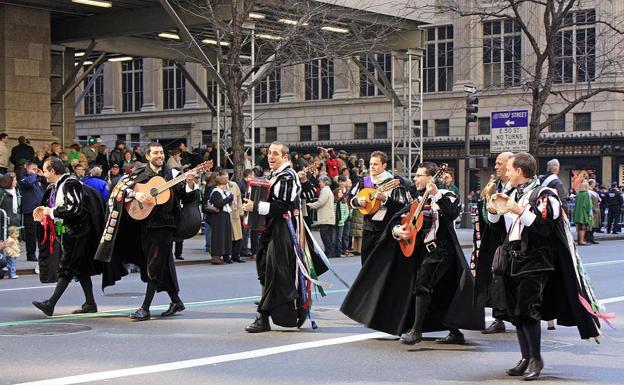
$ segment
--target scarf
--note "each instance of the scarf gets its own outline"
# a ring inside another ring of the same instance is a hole
[[[10,188],[12,189],[5,189],[6,192],[11,195],[12,199],[12,210],[14,214],[17,214],[18,212],[19,203],[18,200],[17,192],[15,188]]]
[[[223,199],[227,198],[227,195],[224,190],[221,189],[217,187],[215,187],[213,191],[213,195],[215,191],[221,194],[221,195]],[[222,211],[229,213],[231,213],[232,210],[230,204],[227,204],[223,206]]]
[[[380,184],[386,180],[393,177],[388,171],[383,171],[383,172],[375,176],[374,175],[370,175],[370,177],[373,183],[378,186]]]

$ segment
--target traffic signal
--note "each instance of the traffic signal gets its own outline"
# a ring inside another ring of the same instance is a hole
[[[477,122],[478,117],[477,116],[478,108],[477,106],[479,102],[479,98],[473,95],[467,95],[466,98],[466,119],[467,123],[470,123]]]

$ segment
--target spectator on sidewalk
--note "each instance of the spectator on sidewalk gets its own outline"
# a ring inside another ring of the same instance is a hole
[[[577,230],[578,238],[578,245],[581,246],[587,245],[588,243],[585,237],[586,232],[590,231],[593,226],[592,204],[588,189],[589,191],[589,185],[587,181],[583,181],[579,187],[576,196],[573,219]]]
[[[84,184],[89,186],[96,190],[100,194],[104,201],[104,202],[108,202],[109,194],[110,193],[108,183],[101,178],[102,174],[102,169],[98,166],[96,166],[91,169],[90,173],[90,177],[84,180]]]
[[[125,149],[125,141],[121,139],[118,139],[115,143],[115,148],[110,152],[109,159],[109,164],[116,164],[123,165],[123,159],[124,161],[123,153]]]
[[[8,146],[9,138],[6,133],[0,134],[0,174],[7,174],[9,167],[9,160],[11,151]]]
[[[242,219],[245,213],[242,207],[243,205],[241,192],[238,186],[235,182],[229,180],[229,176],[227,170],[220,170],[218,175],[225,178],[227,181],[225,192],[233,194],[233,199],[230,205],[231,211],[230,216],[232,231],[232,244],[231,261],[239,263],[244,263],[245,261],[241,259],[241,251],[243,234],[242,231]]]
[[[323,244],[325,253],[328,258],[334,257],[333,246],[333,236],[336,219],[335,213],[334,196],[331,190],[331,179],[326,176],[318,177],[320,192],[318,200],[315,202],[308,202],[307,206],[317,210],[319,230]]]
[[[224,263],[228,264],[233,263],[231,259],[232,249],[232,235],[231,214],[232,210],[230,205],[234,199],[234,195],[230,191],[226,191],[226,187],[228,183],[227,177],[222,176],[215,177],[215,186],[210,195],[209,201],[218,211],[209,215],[211,227],[211,255],[213,264],[218,264],[220,258],[222,257]]]
[[[596,179],[588,179],[589,187],[589,192],[591,200],[592,206],[592,219],[593,225],[591,231],[586,232],[586,237],[587,241],[593,244],[598,244],[594,237],[594,233],[600,231],[602,225],[601,212],[601,200],[600,196],[596,190]]]
[[[29,145],[27,140],[25,136],[19,136],[17,145],[11,149],[11,154],[9,159],[14,165],[14,170],[18,178],[23,174],[25,164],[34,160],[35,152],[33,147]]]
[[[32,214],[34,210],[41,202],[47,183],[42,171],[38,167],[36,163],[27,163],[25,167],[25,173],[19,181],[19,188],[22,193],[21,209],[23,214],[24,235],[26,246],[27,261],[38,261],[36,254],[37,246],[37,225],[34,220]]]
[[[122,175],[121,174],[120,168],[118,164],[112,164],[111,167],[110,172],[109,170],[107,181],[108,181],[109,191],[112,191],[117,184]]]
[[[97,163],[96,159],[98,155],[98,147],[102,139],[91,136],[88,140],[87,145],[82,147],[81,151],[85,156],[87,160],[88,166],[92,166]],[[42,168],[42,164],[38,167]]]
[[[100,165],[98,166],[102,167],[103,175],[107,175],[112,165],[108,162],[107,150],[107,146],[102,144],[98,146],[96,158],[94,164],[89,166]]]
[[[621,229],[619,225],[620,219],[621,209],[624,204],[624,200],[621,192],[618,188],[617,182],[612,182],[612,187],[608,190],[606,199],[608,214],[606,233],[610,233],[614,234],[619,233]]]
[[[569,195],[558,176],[560,172],[560,162],[556,159],[552,159],[547,162],[547,173],[539,178],[540,182],[543,187],[547,187],[552,188],[556,190],[560,200],[563,204],[562,206],[564,211],[569,215],[567,203]]]
[[[16,273],[16,262],[21,253],[19,235],[20,237],[20,231],[18,227],[14,226],[10,226],[8,229],[8,242],[5,242],[3,251],[6,258],[7,265],[8,269],[8,275],[9,279],[16,279],[20,277]]]
[[[9,172],[0,177],[0,209],[3,209],[6,213],[8,217],[10,226],[21,226],[21,213],[20,209],[21,201],[21,192],[16,188],[17,182],[16,176],[13,172]]]
[[[343,186],[339,186],[334,190],[335,212],[335,217],[334,236],[332,240],[334,245],[334,256],[339,257],[343,256],[343,251],[342,242],[344,227],[349,215],[348,207],[345,201],[345,190]]]

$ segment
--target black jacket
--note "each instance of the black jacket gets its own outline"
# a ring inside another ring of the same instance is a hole
[[[9,160],[15,165],[16,171],[20,167],[24,165],[24,163],[33,161],[34,159],[35,152],[32,146],[25,144],[19,144],[12,148],[11,153]]]

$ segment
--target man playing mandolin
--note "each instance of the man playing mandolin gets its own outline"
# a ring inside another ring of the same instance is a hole
[[[435,181],[445,173],[430,161],[419,164],[415,178],[416,187],[421,198],[408,205],[390,220],[379,241],[354,282],[341,307],[344,314],[368,327],[391,334],[401,335],[401,343],[412,345],[421,341],[423,332],[450,330],[450,334],[437,342],[444,343],[464,343],[464,336],[458,329],[482,330],[484,322],[483,308],[472,307],[473,280],[459,244],[453,223],[459,212],[459,201],[453,192],[436,188]],[[405,256],[400,243],[415,237],[415,247],[411,254]],[[420,213],[413,221],[423,221],[423,227],[410,227],[410,213]]]
[[[372,201],[376,201],[380,203],[380,209],[364,213],[361,255],[362,265],[365,263],[381,234],[392,216],[402,209],[405,205],[409,201],[405,184],[403,180],[399,179],[398,182],[392,182],[396,179],[386,170],[387,166],[387,156],[384,152],[378,151],[374,151],[371,155],[369,163],[369,176],[363,178],[361,182],[355,185],[351,192],[354,197],[351,201],[352,207],[361,209]],[[360,194],[363,189],[375,189],[371,196],[364,197]],[[391,182],[395,186],[383,191],[383,186]]]
[[[150,306],[156,292],[166,291],[171,299],[170,308],[160,316],[170,316],[185,309],[184,305],[178,295],[179,290],[172,251],[173,238],[178,222],[181,204],[194,202],[197,188],[193,171],[187,172],[184,177],[178,176],[179,172],[168,168],[164,163],[164,151],[161,143],[149,143],[146,149],[147,166],[136,169],[133,173],[121,179],[111,194],[109,203],[110,213],[105,232],[96,255],[96,259],[110,262],[109,268],[105,271],[102,284],[103,288],[112,285],[126,273],[121,263],[134,263],[140,267],[141,279],[148,284],[143,305],[129,317],[136,321],[150,320]],[[170,188],[163,188],[163,192],[155,197],[151,193],[140,191],[138,187],[142,184],[148,184],[154,177],[165,183],[179,177],[185,178]],[[138,211],[152,206],[152,211],[145,214],[145,218],[141,220]],[[129,212],[136,210],[137,214]],[[160,198],[164,195],[170,197]]]

